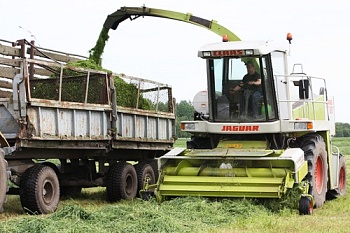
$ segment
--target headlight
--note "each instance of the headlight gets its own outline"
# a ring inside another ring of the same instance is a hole
[[[203,54],[203,57],[210,57],[211,56],[211,52],[209,51],[205,51],[201,54]]]
[[[184,130],[195,130],[195,124],[193,123],[182,123],[181,125],[181,129]]]
[[[254,50],[245,50],[245,55],[254,55]]]
[[[294,125],[294,129],[297,130],[302,130],[313,129],[313,123],[311,122],[295,122]]]

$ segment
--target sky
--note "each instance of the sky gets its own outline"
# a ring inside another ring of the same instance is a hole
[[[36,44],[42,47],[87,56],[90,49],[94,47],[105,20],[108,16],[124,6],[131,7],[139,7],[143,6],[192,14],[199,17],[216,21],[233,32],[243,40],[261,40],[283,42],[287,43],[286,36],[289,31],[293,36],[291,47],[289,65],[302,63],[304,73],[311,76],[326,78],[328,95],[335,96],[335,121],[350,123],[349,105],[350,95],[349,59],[346,58],[350,51],[350,36],[348,30],[350,19],[350,2],[346,0],[296,0],[292,1],[230,0],[211,1],[207,0],[130,0],[126,1],[108,0],[69,0],[53,1],[37,0],[33,1],[21,0],[2,0],[0,19],[0,39],[15,41],[19,39],[35,40]],[[120,24],[116,31],[110,30],[108,39],[103,56],[103,67],[115,72],[168,84],[173,87],[173,94],[178,102],[182,100],[192,101],[196,93],[206,89],[206,76],[205,61],[197,57],[197,51],[204,44],[221,41],[220,37],[209,30],[179,21],[150,17],[144,17],[132,21],[127,20]]]

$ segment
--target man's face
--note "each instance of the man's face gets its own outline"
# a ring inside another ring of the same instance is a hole
[[[245,67],[247,67],[247,71],[249,74],[253,74],[254,72],[254,66],[250,64],[249,64]]]

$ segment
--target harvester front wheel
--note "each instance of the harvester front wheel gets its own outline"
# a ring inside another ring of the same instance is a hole
[[[20,187],[20,198],[23,209],[27,212],[31,214],[46,214],[54,212],[57,208],[59,201],[60,195],[60,191],[58,178],[56,173],[51,167],[39,164],[26,170],[21,180]]]
[[[299,201],[299,214],[302,215],[311,215],[313,211],[313,204],[310,198],[308,197],[302,196]]]
[[[122,162],[115,163],[110,167],[107,176],[106,188],[107,196],[108,201],[113,202],[123,199],[129,200],[135,198],[137,193],[137,175],[135,169],[131,164],[121,161]]]
[[[312,134],[308,135],[304,135],[302,143],[302,148],[304,152],[304,156],[308,163],[308,173],[306,177],[310,185],[309,190],[309,194],[313,195],[314,203],[314,207],[317,208],[321,207],[324,203],[326,199],[327,186],[328,178],[328,172],[327,153],[325,147],[325,143],[323,139],[324,138],[317,134]]]

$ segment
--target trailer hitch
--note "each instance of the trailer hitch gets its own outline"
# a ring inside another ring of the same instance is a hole
[[[144,188],[139,191],[139,196],[140,196],[142,200],[148,201],[150,198],[155,196],[154,190],[157,186],[157,184],[149,184],[149,183],[151,180],[148,176],[145,180],[144,184]]]

